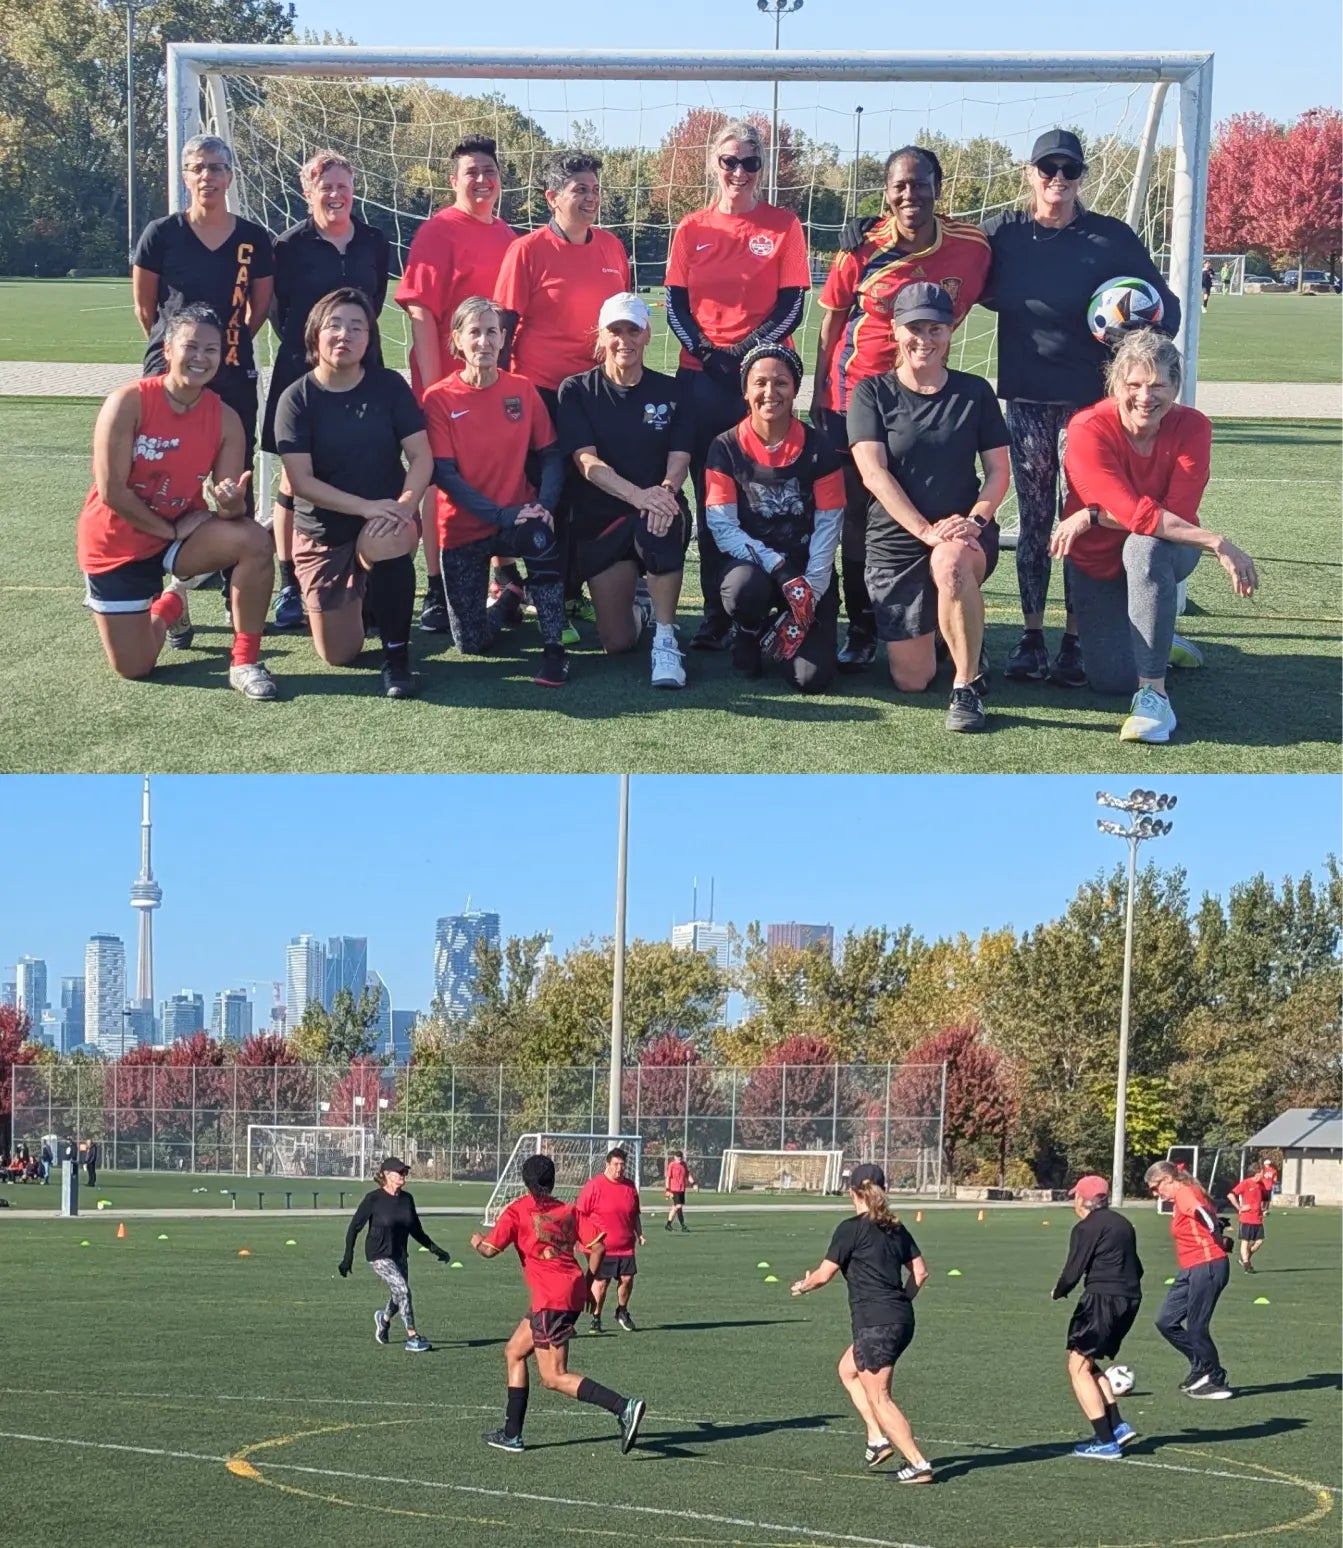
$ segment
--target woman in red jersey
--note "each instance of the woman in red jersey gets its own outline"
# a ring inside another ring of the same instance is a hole
[[[182,617],[181,595],[163,589],[165,576],[185,581],[231,570],[232,617],[236,624],[229,676],[230,685],[249,699],[275,699],[277,687],[258,657],[273,580],[273,550],[268,532],[246,517],[250,472],[244,472],[245,434],[239,415],[208,388],[222,358],[224,335],[218,315],[201,303],[181,307],[165,322],[162,341],[166,373],[142,378],[115,390],[105,402],[94,428],[93,482],[78,521],[77,558],[86,578],[86,603],[94,616],[109,663],[122,678],[147,677],[159,659],[168,629]],[[206,501],[206,480],[213,481],[214,512]]]
[[[628,1453],[635,1443],[646,1406],[643,1399],[625,1397],[567,1369],[567,1348],[589,1294],[589,1278],[573,1256],[578,1240],[578,1218],[574,1206],[554,1197],[555,1165],[549,1156],[533,1155],[522,1164],[522,1181],[528,1193],[507,1205],[489,1234],[473,1233],[469,1245],[483,1257],[492,1259],[512,1244],[517,1251],[531,1296],[531,1308],[506,1345],[507,1394],[505,1427],[482,1437],[488,1446],[514,1454],[524,1451],[522,1435],[529,1394],[528,1360],[534,1357],[544,1387],[606,1410],[619,1421],[622,1453]]]
[[[708,526],[704,492],[705,465],[714,438],[739,422],[746,413],[740,372],[743,359],[757,344],[786,343],[802,318],[806,292],[811,282],[805,237],[797,215],[760,200],[758,190],[764,151],[755,130],[740,122],[727,122],[709,144],[708,173],[717,195],[712,205],[684,216],[673,235],[666,274],[667,323],[682,345],[680,377],[682,394],[692,406],[697,436],[691,471],[697,504],[697,533],[706,620],[691,643],[697,649],[726,649],[732,625],[721,601],[721,582],[726,565]]]
[[[1181,359],[1174,341],[1147,328],[1124,337],[1107,371],[1108,397],[1074,415],[1068,423],[1064,464],[1067,483],[1064,518],[1054,531],[1049,553],[1066,559],[1066,575],[1089,685],[1098,693],[1134,696],[1120,739],[1164,744],[1177,724],[1165,686],[1169,665],[1199,667],[1202,653],[1175,633],[1178,584],[1192,573],[1203,551],[1212,552],[1228,575],[1237,596],[1251,597],[1259,581],[1252,558],[1224,537],[1199,525],[1199,506],[1210,475],[1212,424],[1204,414],[1176,403],[1181,381]]]

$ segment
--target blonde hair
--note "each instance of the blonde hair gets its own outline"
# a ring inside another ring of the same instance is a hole
[[[300,186],[305,195],[309,194],[327,171],[334,167],[342,168],[349,174],[353,183],[355,176],[353,165],[340,153],[331,149],[319,149],[310,156],[300,169]]]
[[[493,313],[502,326],[500,310],[491,300],[482,296],[472,296],[464,299],[456,308],[452,316],[451,331],[453,338],[452,352],[455,357],[462,358],[456,344],[456,335],[471,319],[487,312]]]
[[[1121,389],[1128,371],[1135,366],[1145,367],[1159,379],[1164,379],[1177,394],[1182,384],[1182,361],[1174,340],[1154,329],[1145,327],[1125,334],[1106,366],[1105,377],[1107,393],[1114,398]]]
[[[899,1217],[891,1212],[887,1200],[885,1191],[872,1181],[866,1180],[850,1190],[863,1204],[863,1213],[872,1223],[885,1232],[893,1232],[900,1227]]]
[[[712,180],[718,172],[718,156],[722,145],[731,140],[752,146],[754,154],[763,158],[765,153],[758,132],[745,122],[733,119],[726,122],[709,141],[707,153],[707,172]]]

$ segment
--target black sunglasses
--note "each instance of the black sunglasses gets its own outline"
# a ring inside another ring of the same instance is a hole
[[[1076,180],[1080,177],[1085,169],[1082,164],[1072,160],[1042,162],[1037,164],[1038,169],[1043,177],[1049,179],[1060,173],[1069,181]]]
[[[727,155],[718,157],[718,166],[728,172],[734,172],[740,170],[751,174],[758,173],[762,166],[762,158],[757,155],[741,157]]]

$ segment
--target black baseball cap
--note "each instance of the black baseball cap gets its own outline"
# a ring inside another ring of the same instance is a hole
[[[1075,134],[1063,129],[1054,129],[1042,133],[1035,142],[1029,159],[1032,165],[1037,165],[1045,158],[1056,155],[1070,158],[1086,169],[1086,162],[1080,142]]]
[[[410,1165],[400,1158],[395,1156],[389,1156],[383,1160],[379,1169],[384,1173],[398,1173],[404,1176],[409,1175]]]
[[[851,1189],[856,1189],[864,1183],[873,1183],[884,1191],[886,1187],[886,1181],[883,1169],[874,1163],[864,1163],[852,1169],[849,1179],[849,1185]]]
[[[912,282],[901,287],[894,297],[891,313],[892,322],[909,323],[919,321],[928,321],[953,325],[955,320],[952,298],[942,286],[929,282]]]

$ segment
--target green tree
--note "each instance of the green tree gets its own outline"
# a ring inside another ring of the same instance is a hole
[[[289,1040],[294,1055],[304,1063],[345,1065],[373,1054],[377,1041],[376,1027],[380,1012],[380,998],[377,992],[365,986],[357,1000],[349,989],[341,989],[334,997],[329,1011],[316,1001],[308,1002],[298,1026],[291,1034]]]

